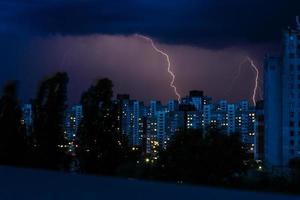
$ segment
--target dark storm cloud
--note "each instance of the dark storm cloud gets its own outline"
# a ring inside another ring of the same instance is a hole
[[[241,76],[231,93],[224,94],[228,89],[228,84],[235,75],[238,65],[245,56],[251,56],[262,70],[263,55],[273,50],[277,51],[281,35],[281,30],[294,23],[295,16],[300,13],[300,0],[294,0],[147,0],[9,0],[0,0],[0,85],[10,79],[20,80],[20,90],[23,99],[27,100],[34,95],[38,82],[45,76],[58,71],[67,71],[70,76],[70,102],[78,102],[81,92],[87,88],[92,80],[98,77],[109,77],[115,82],[115,92],[130,93],[134,98],[148,100],[153,98],[166,100],[175,96],[169,86],[170,76],[166,71],[164,58],[154,52],[149,43],[132,36],[125,36],[135,33],[141,33],[155,38],[155,43],[169,54],[173,64],[172,68],[176,74],[176,85],[183,96],[191,89],[203,89],[207,94],[217,98],[227,98],[233,101],[250,97],[253,85],[253,74],[249,66],[245,65]]]
[[[5,15],[5,19],[11,24],[5,26],[19,26],[28,31],[32,31],[36,34],[56,34],[71,35],[106,34],[125,34],[140,33],[152,36],[163,42],[180,44],[180,43],[203,46],[212,48],[229,46],[248,43],[272,42],[279,39],[281,34],[279,31],[285,28],[294,21],[294,17],[300,13],[300,0],[228,0],[224,1],[216,0],[109,0],[90,1],[78,0],[51,1],[49,0],[39,1],[25,1],[7,1],[8,11],[4,11],[5,2],[0,16]]]

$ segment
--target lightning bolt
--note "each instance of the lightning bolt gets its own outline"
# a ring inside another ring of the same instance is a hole
[[[170,83],[170,87],[173,88],[174,92],[177,97],[177,100],[180,101],[181,97],[181,96],[178,91],[177,88],[174,83],[175,83],[175,81],[176,77],[174,73],[171,69],[171,63],[169,55],[162,50],[157,47],[152,39],[146,36],[138,34],[135,34],[135,36],[143,39],[149,42],[154,50],[158,53],[162,55],[166,58],[167,64],[167,70],[170,75],[172,78],[171,82]]]
[[[256,99],[257,91],[259,87],[259,70],[257,66],[255,65],[253,60],[248,56],[247,55],[247,60],[248,60],[253,70],[256,74],[255,81],[254,90],[253,88],[253,93],[252,97],[253,105],[256,106]]]
[[[256,74],[255,78],[255,82],[252,95],[252,100],[254,107],[256,104],[256,96],[258,95],[261,100],[262,98],[262,93],[261,89],[258,83],[262,81],[259,78],[259,70],[257,66],[255,65],[253,60],[248,56],[239,64],[237,75],[236,73],[235,77],[232,80],[231,85],[227,93],[228,94],[232,89],[235,81],[237,80],[241,73],[241,69],[246,62],[248,62],[250,64],[251,68],[255,73]]]

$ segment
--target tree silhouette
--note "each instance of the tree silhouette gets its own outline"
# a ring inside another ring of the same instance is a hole
[[[33,113],[33,144],[34,166],[41,167],[53,169],[57,169],[62,168],[62,163],[65,153],[65,149],[60,146],[65,144],[64,129],[64,115],[66,106],[67,94],[68,75],[65,73],[56,73],[55,75],[44,80],[40,85],[36,98],[32,101]]]
[[[292,173],[291,179],[293,180],[291,180],[293,185],[296,189],[296,191],[299,190],[300,182],[300,158],[294,158],[289,161],[289,166],[291,169],[291,175]]]
[[[228,136],[221,133],[215,130],[210,130],[210,133],[204,135],[201,131],[194,131],[182,132],[175,135],[171,141],[166,151],[161,153],[160,157],[159,168],[161,168],[160,174],[163,176],[161,178],[176,181],[180,181],[194,183],[204,183],[217,184],[222,183],[228,179],[232,178],[235,174],[239,174],[243,172],[244,166],[243,162],[246,157],[246,154],[243,149],[239,139],[238,135]]]
[[[100,79],[85,92],[82,94],[81,103],[83,107],[83,117],[78,134],[78,139],[79,147],[77,153],[78,153],[82,170],[90,173],[113,174],[118,166],[122,163],[125,158],[127,147],[127,143],[126,138],[122,135],[120,133],[117,120],[118,114],[117,106],[113,104],[111,99],[113,94],[112,88],[113,86],[112,82],[108,79]]]
[[[25,128],[24,124],[22,120],[22,113],[17,96],[17,81],[13,81],[6,84],[4,88],[2,97],[0,99],[0,159],[0,163],[2,164],[19,165],[24,164],[24,157],[26,149],[25,136]]]

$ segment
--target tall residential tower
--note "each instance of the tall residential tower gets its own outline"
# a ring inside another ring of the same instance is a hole
[[[265,60],[264,73],[264,97],[265,103],[264,107],[265,119],[265,138],[264,142],[265,148],[265,162],[268,168],[281,167],[287,167],[291,158],[300,157],[300,27],[299,20],[297,20],[297,29],[289,29],[284,32],[283,43],[283,54],[277,57],[267,56]]]

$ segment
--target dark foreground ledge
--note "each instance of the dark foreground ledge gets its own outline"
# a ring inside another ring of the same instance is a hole
[[[42,199],[57,200],[70,199],[74,200],[79,199],[105,199],[114,200],[127,199],[134,200],[138,199],[149,200],[167,199],[174,200],[181,199],[214,200],[220,199],[225,200],[229,199],[256,200],[295,200],[300,198],[295,196],[287,196],[275,194],[260,193],[222,189],[218,189],[207,187],[201,187],[177,185],[160,183],[131,180],[102,177],[84,176],[65,174],[57,172],[51,172],[39,170],[21,169],[6,167],[0,167],[0,200],[13,199],[31,199],[29,200]]]

